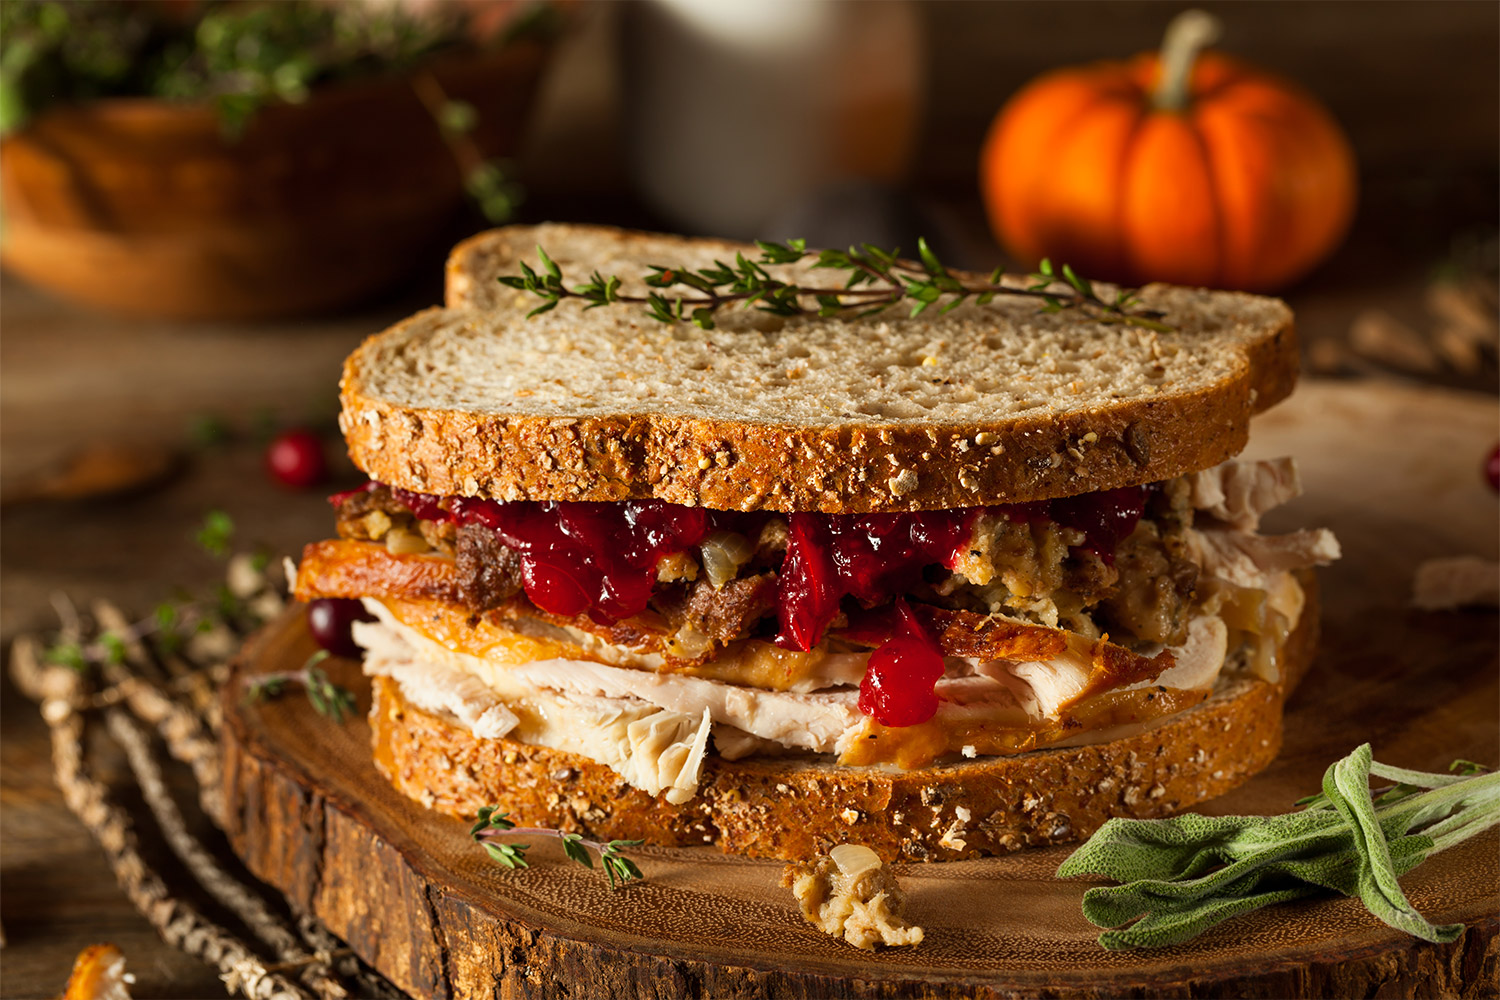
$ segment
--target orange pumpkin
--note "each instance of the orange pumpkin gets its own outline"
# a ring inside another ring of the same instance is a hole
[[[1295,86],[1221,54],[1199,52],[1217,33],[1217,23],[1206,14],[1189,10],[1170,25],[1160,54],[1055,71],[1032,82],[1009,101],[993,124],[981,156],[981,185],[994,233],[1012,253],[1030,265],[1044,256],[1070,263],[1078,272],[1135,284],[1152,281],[1263,291],[1281,287],[1310,270],[1341,241],[1354,211],[1356,180],[1353,152],[1335,121],[1315,100]]]

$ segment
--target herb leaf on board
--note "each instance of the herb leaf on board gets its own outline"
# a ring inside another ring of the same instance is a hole
[[[1372,914],[1390,926],[1431,942],[1449,942],[1462,933],[1463,924],[1434,925],[1411,905],[1397,879],[1438,852],[1500,824],[1500,773],[1481,772],[1470,761],[1453,762],[1460,774],[1427,773],[1379,764],[1367,743],[1327,768],[1321,793],[1300,801],[1302,811],[1269,817],[1247,816],[1208,817],[1192,813],[1161,820],[1110,820],[1064,862],[1057,876],[1101,875],[1123,884],[1086,890],[1083,902],[1084,917],[1105,930],[1098,943],[1112,950],[1173,945],[1190,939],[1219,923],[1263,907],[1330,891],[1359,898]],[[1397,781],[1395,786],[1372,793],[1371,777]]]

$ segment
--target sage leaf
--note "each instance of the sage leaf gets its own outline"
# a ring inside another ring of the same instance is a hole
[[[1109,928],[1098,940],[1106,948],[1160,947],[1185,941],[1222,922],[1267,906],[1331,891],[1359,899],[1372,914],[1394,928],[1432,942],[1452,941],[1463,929],[1462,924],[1434,925],[1410,904],[1397,880],[1436,852],[1500,824],[1500,773],[1480,773],[1466,766],[1464,775],[1426,773],[1379,764],[1367,743],[1327,768],[1320,793],[1299,801],[1307,808],[1283,815],[1208,817],[1190,813],[1162,820],[1110,820],[1060,865],[1059,878],[1094,873],[1122,884],[1089,888],[1082,899],[1084,916],[1097,926]],[[1399,782],[1376,795],[1370,788],[1371,777]]]

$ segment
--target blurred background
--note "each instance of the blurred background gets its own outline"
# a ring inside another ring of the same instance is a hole
[[[1250,270],[1296,259],[1290,274],[1174,267],[1170,260],[1118,268],[1098,246],[1110,233],[1038,247],[1036,219],[1007,234],[1001,178],[1029,177],[1028,202],[1088,198],[1088,166],[1118,154],[1108,139],[984,148],[1009,102],[1040,76],[1156,51],[1180,6],[1152,3],[806,2],[802,0],[644,0],[627,3],[198,3],[193,0],[99,4],[6,0],[0,86],[4,366],[3,476],[12,486],[108,426],[163,432],[209,402],[240,419],[268,407],[293,422],[307,397],[330,394],[337,361],[358,338],[439,297],[443,256],[454,241],[499,221],[567,220],[746,238],[804,236],[817,246],[863,241],[908,248],[923,234],[951,265],[1031,267],[1041,248],[1096,277],[1177,280],[1285,294],[1296,308],[1315,370],[1336,374],[1385,370],[1480,390],[1495,388],[1494,344],[1443,331],[1492,312],[1500,158],[1500,8],[1482,2],[1203,4],[1219,23],[1219,47],[1293,92],[1271,139],[1213,138],[1222,158],[1270,161],[1252,188],[1305,191],[1268,208],[1321,235],[1260,239]],[[1145,169],[1165,209],[1138,193],[1109,195],[1169,223],[1195,171],[1187,164]],[[1254,228],[1242,206],[1210,209],[1225,232]],[[1438,290],[1435,316],[1431,278],[1462,284],[1462,297]],[[1199,237],[1187,236],[1180,257],[1204,259]],[[211,374],[222,369],[242,384],[226,395]],[[248,362],[260,354],[277,360],[270,372]],[[171,376],[178,354],[189,378]]]
[[[911,250],[921,234],[954,266],[1030,266],[1047,251],[1094,277],[1175,280],[1285,294],[1297,309],[1315,369],[1340,375],[1377,368],[1482,390],[1495,387],[1494,345],[1441,333],[1466,306],[1494,311],[1479,286],[1494,283],[1500,159],[1500,8],[1482,2],[1203,4],[1218,22],[1219,48],[1293,92],[1271,139],[1211,137],[1220,158],[1253,160],[1257,141],[1272,165],[1251,187],[1306,192],[1262,206],[1323,234],[1261,239],[1247,268],[1194,269],[1166,259],[1116,267],[1107,232],[1037,244],[1037,221],[1007,223],[1002,179],[1028,177],[1027,202],[1086,200],[1092,164],[1112,162],[1119,140],[1011,140],[1004,150],[984,148],[1011,101],[1038,77],[1155,51],[1181,6],[1151,3],[806,2],[802,0],[644,0],[627,3],[428,2],[302,3],[70,3],[6,0],[0,97],[4,360],[3,475],[12,482],[92,437],[105,412],[147,426],[212,401],[240,418],[269,406],[291,421],[305,398],[330,391],[336,361],[357,338],[439,298],[443,255],[455,240],[499,221],[567,220],[743,238],[803,236],[818,246],[864,241]],[[1145,167],[1155,191],[1108,196],[1190,230],[1192,164]],[[1224,204],[1209,211],[1231,239],[1255,212]],[[1431,278],[1466,284],[1462,303],[1442,292],[1433,317]],[[1187,232],[1180,257],[1203,259],[1215,251]],[[221,367],[246,384],[226,397],[210,375]],[[179,350],[192,377],[162,385]],[[278,362],[265,374],[246,359],[261,352]],[[264,350],[283,338],[298,351]],[[52,386],[54,413],[39,396]]]
[[[248,3],[2,0],[0,11],[0,630],[5,637],[54,622],[53,593],[149,609],[169,589],[205,586],[224,571],[193,539],[208,510],[228,511],[240,542],[282,555],[329,531],[325,494],[356,481],[334,427],[340,361],[364,337],[441,298],[443,257],[453,242],[498,222],[579,221],[697,234],[914,248],[923,234],[950,266],[1027,268],[1051,252],[1093,277],[1178,280],[1279,293],[1296,309],[1309,372],[1327,377],[1427,383],[1466,393],[1496,393],[1497,224],[1500,209],[1500,4],[1480,2],[1207,3],[1173,43],[1199,150],[1225,170],[1204,195],[1202,156],[1156,156],[1127,179],[1111,166],[1145,140],[1089,125],[1085,104],[1117,101],[1149,117],[1169,74],[1150,59],[1184,6],[1173,3],[745,0],[520,3],[443,0]],[[203,966],[162,946],[114,889],[95,849],[52,791],[42,724],[6,680],[3,742],[5,995],[53,995],[72,956],[104,926],[120,944],[156,963],[158,995],[196,996],[217,985]],[[1162,246],[1145,247],[1087,215],[1098,196],[1149,221]],[[1240,63],[1225,67],[1197,50],[1208,37]],[[1106,79],[1092,65],[1104,59],[1128,64]]]

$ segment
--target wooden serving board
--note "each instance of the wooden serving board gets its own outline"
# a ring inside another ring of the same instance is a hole
[[[468,838],[466,824],[431,813],[395,792],[374,770],[362,718],[337,726],[316,715],[301,697],[248,706],[231,690],[226,696],[227,832],[251,869],[322,920],[383,974],[414,995],[442,997],[681,996],[1493,996],[1500,988],[1500,842],[1492,833],[1438,856],[1402,879],[1412,903],[1435,921],[1470,925],[1455,944],[1437,947],[1391,931],[1352,900],[1334,898],[1269,908],[1170,949],[1116,953],[1101,949],[1079,906],[1087,882],[1052,878],[1070,848],[1035,850],[997,859],[896,867],[910,898],[910,915],[928,931],[923,945],[865,954],[804,924],[778,880],[782,863],[723,856],[712,848],[636,850],[647,880],[612,892],[599,874],[566,863],[550,844],[536,843],[529,871],[497,868]],[[1424,613],[1408,608],[1411,574],[1423,558],[1469,552],[1495,557],[1498,503],[1478,471],[1498,432],[1495,400],[1392,387],[1313,384],[1258,421],[1252,454],[1297,454],[1308,494],[1278,514],[1270,530],[1326,524],[1343,540],[1345,558],[1323,574],[1325,621],[1322,654],[1288,709],[1285,749],[1271,769],[1202,811],[1276,813],[1317,788],[1326,765],[1367,740],[1383,762],[1440,771],[1455,757],[1500,764],[1500,688],[1497,684],[1497,621],[1494,611]],[[274,624],[245,651],[237,676],[299,666],[314,649],[299,616]],[[354,663],[333,661],[336,679],[369,696]]]

